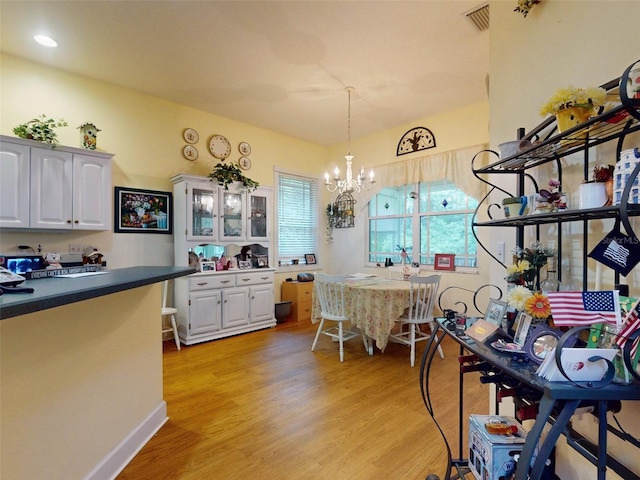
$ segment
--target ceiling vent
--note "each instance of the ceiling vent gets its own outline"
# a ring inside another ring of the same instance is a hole
[[[489,4],[490,3],[486,2],[464,13],[465,16],[477,27],[479,31],[483,31],[489,29]]]

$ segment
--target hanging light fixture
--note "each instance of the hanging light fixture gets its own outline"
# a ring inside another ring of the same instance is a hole
[[[324,184],[329,192],[335,192],[336,190],[341,194],[346,192],[350,193],[354,191],[358,193],[362,190],[370,190],[375,182],[373,169],[370,171],[368,179],[365,175],[364,167],[361,168],[356,178],[353,178],[352,167],[353,156],[350,151],[351,145],[351,94],[354,89],[353,87],[345,87],[345,90],[348,94],[348,153],[345,157],[346,163],[346,176],[344,180],[340,179],[338,167],[334,170],[333,183],[330,179],[329,173],[325,173],[325,180]]]

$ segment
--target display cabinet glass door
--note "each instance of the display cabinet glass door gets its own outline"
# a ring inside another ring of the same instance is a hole
[[[245,239],[244,225],[244,218],[245,192],[236,192],[221,190],[221,222],[219,240],[234,240],[236,241]]]
[[[189,216],[187,238],[198,240],[214,240],[216,237],[216,221],[217,217],[216,192],[215,188],[206,188],[191,184],[188,188],[188,197],[190,201],[191,208],[187,209]]]
[[[269,235],[271,192],[266,192],[258,190],[249,194],[249,212],[248,225],[247,240],[252,241],[264,241],[268,239]]]

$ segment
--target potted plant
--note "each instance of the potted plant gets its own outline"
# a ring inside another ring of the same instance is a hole
[[[240,165],[229,162],[231,163],[219,163],[215,165],[212,171],[208,175],[212,181],[216,180],[219,185],[224,187],[225,191],[229,189],[229,185],[239,181],[250,191],[255,190],[259,185],[259,183],[245,176],[239,166]]]
[[[44,113],[42,115],[14,128],[13,131],[18,137],[40,141],[54,145],[58,144],[56,133],[54,128],[68,126],[68,123],[62,119],[56,122],[53,118],[48,118]]]
[[[572,86],[568,86],[557,90],[554,95],[541,106],[540,113],[542,116],[551,115],[555,115],[557,119],[559,132],[562,132],[579,124],[587,120],[596,113],[596,108],[604,105],[606,101],[606,91],[601,87],[577,88]]]

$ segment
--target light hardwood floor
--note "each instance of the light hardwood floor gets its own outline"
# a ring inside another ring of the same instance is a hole
[[[391,343],[383,354],[377,348],[374,356],[368,357],[359,338],[345,343],[345,363],[339,363],[338,346],[322,335],[315,353],[310,351],[316,326],[309,323],[286,322],[274,328],[187,347],[178,352],[173,342],[164,342],[164,397],[168,405],[169,420],[117,478],[121,480],[171,479],[178,480],[231,479],[296,480],[361,480],[424,479],[429,472],[443,476],[446,460],[444,444],[423,403],[419,385],[419,361],[410,368],[408,347]],[[453,456],[457,457],[457,410],[458,346],[448,338],[444,343],[445,359],[435,358],[430,381],[439,386],[432,398],[438,420],[449,438]],[[465,410],[469,413],[488,413],[488,396],[487,386],[480,384],[473,373],[466,376]],[[421,359],[425,342],[418,346]]]

